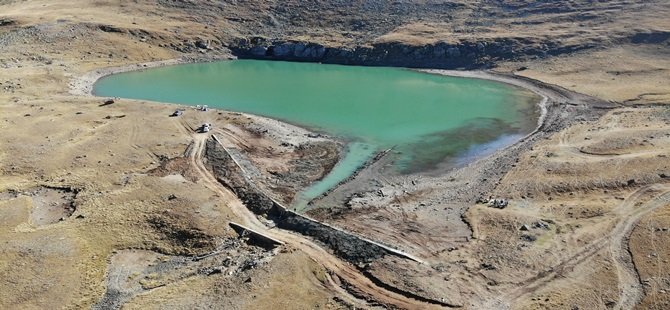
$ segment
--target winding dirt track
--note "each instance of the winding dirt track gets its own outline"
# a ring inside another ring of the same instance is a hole
[[[591,153],[581,149],[577,146],[573,145],[569,140],[570,138],[567,131],[562,131],[559,136],[559,141],[558,145],[563,152],[571,156],[577,157],[582,160],[591,162],[608,160],[613,159],[628,159],[639,158],[643,156],[656,156],[660,154],[664,154],[666,150],[657,150],[641,151],[622,154],[599,154]]]
[[[218,182],[202,161],[203,153],[209,135],[201,134],[195,134],[194,143],[190,150],[188,156],[193,166],[201,177],[201,183],[222,197],[227,205],[245,226],[288,244],[306,253],[315,261],[366,297],[379,303],[388,306],[405,309],[440,309],[445,307],[420,301],[387,290],[378,286],[362,274],[353,266],[348,263],[344,262],[328,252],[312,241],[299,235],[279,229],[268,229],[252,212],[248,210],[234,194]],[[329,277],[329,288],[348,301],[357,306],[369,306],[362,300],[351,295],[333,280]]]
[[[640,302],[644,294],[638,275],[633,263],[631,255],[628,249],[628,241],[635,224],[644,216],[660,208],[670,204],[670,186],[656,184],[643,187],[635,191],[613,210],[618,216],[619,220],[608,235],[595,240],[578,252],[549,269],[528,280],[521,286],[502,296],[498,299],[489,301],[484,307],[508,308],[512,305],[525,300],[534,293],[545,287],[557,278],[561,277],[589,259],[601,250],[609,246],[613,261],[618,273],[619,287],[619,299],[615,309],[632,309]],[[655,196],[642,204],[637,204],[644,198],[651,194]]]

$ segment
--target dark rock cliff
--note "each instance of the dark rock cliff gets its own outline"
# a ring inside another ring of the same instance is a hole
[[[239,58],[283,60],[328,63],[337,64],[382,66],[396,66],[420,68],[464,69],[485,68],[493,66],[497,61],[521,59],[533,57],[544,57],[574,52],[596,47],[592,44],[576,45],[565,45],[555,42],[551,42],[539,44],[527,41],[522,38],[503,38],[498,40],[463,42],[457,44],[441,43],[419,46],[415,46],[398,43],[382,43],[358,47],[330,47],[315,43],[286,41],[273,41],[258,37],[248,39],[240,39],[231,49]]]

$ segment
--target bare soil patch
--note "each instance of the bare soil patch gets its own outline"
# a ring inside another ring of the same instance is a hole
[[[32,200],[33,206],[30,217],[30,223],[36,226],[42,226],[56,223],[68,219],[76,210],[75,200],[76,196],[76,192],[68,188],[37,187],[23,192],[23,194],[29,196]]]
[[[144,250],[124,250],[118,251],[111,256],[107,269],[106,282],[106,291],[102,299],[94,305],[92,309],[118,309],[139,294],[167,286],[174,286],[187,279],[194,277],[207,277],[215,275],[222,277],[242,277],[251,270],[261,267],[271,261],[275,253],[271,251],[266,251],[261,248],[247,245],[244,240],[240,238],[223,241],[212,253],[199,256],[172,256]]]

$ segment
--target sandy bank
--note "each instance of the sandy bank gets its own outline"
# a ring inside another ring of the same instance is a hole
[[[141,70],[145,69],[186,63],[191,62],[186,59],[182,58],[174,59],[150,62],[113,67],[97,69],[89,72],[72,80],[70,84],[70,94],[78,96],[93,96],[93,88],[95,83],[100,79],[106,76],[119,73]]]

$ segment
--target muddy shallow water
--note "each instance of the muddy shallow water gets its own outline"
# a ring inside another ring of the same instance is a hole
[[[101,96],[112,96],[193,105],[208,105],[212,107],[267,116],[303,126],[337,136],[349,142],[346,154],[329,175],[302,193],[294,204],[299,207],[351,175],[355,170],[380,151],[393,148],[395,170],[399,173],[427,172],[439,165],[458,165],[511,143],[536,128],[538,113],[536,104],[540,99],[530,91],[493,81],[442,76],[396,68],[361,67],[300,63],[239,60],[209,63],[180,65],[119,74],[106,77],[95,83],[94,94]]]

